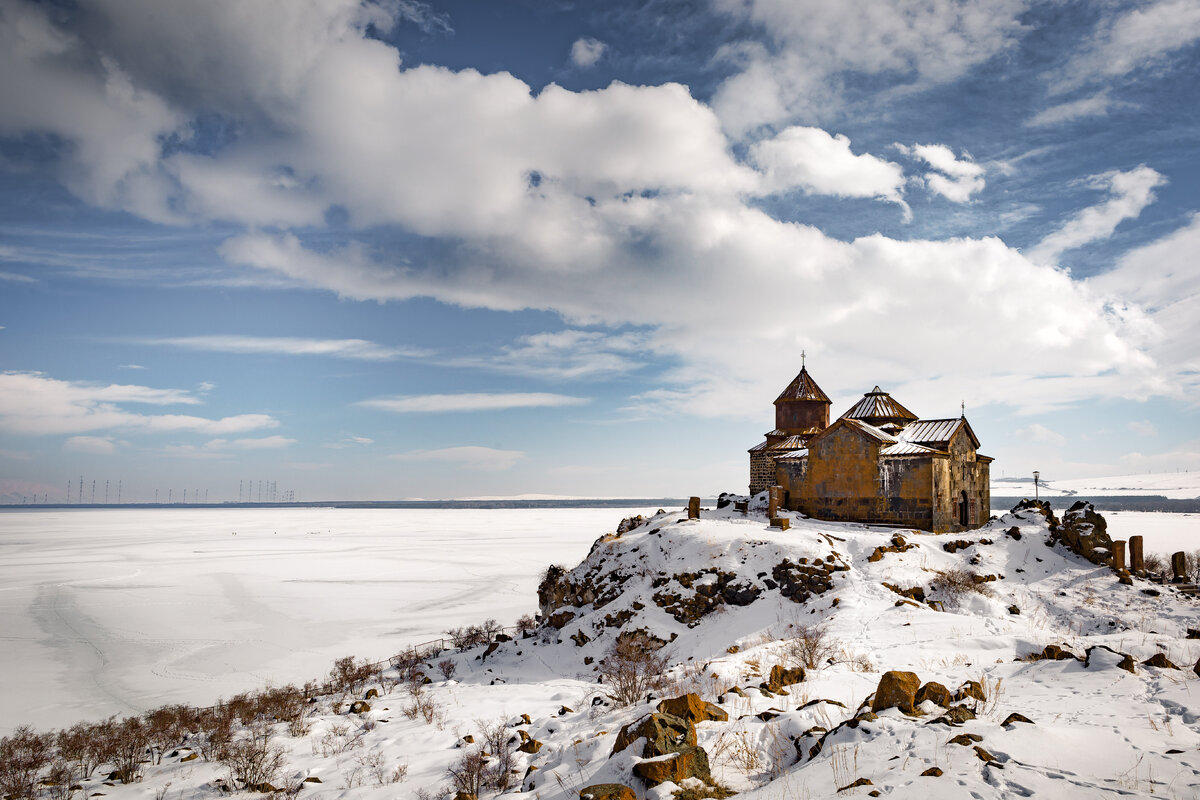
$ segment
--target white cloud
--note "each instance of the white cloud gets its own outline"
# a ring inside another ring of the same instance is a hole
[[[97,385],[53,379],[39,373],[0,372],[0,430],[26,435],[63,434],[115,429],[135,430],[150,433],[189,431],[212,435],[225,435],[278,426],[277,420],[264,414],[245,414],[216,419],[174,414],[138,414],[122,408],[122,404],[146,404],[155,405],[198,404],[199,400],[184,390],[160,389],[135,385]]]
[[[1066,437],[1037,423],[1033,423],[1028,426],[1017,430],[1016,435],[1021,438],[1030,442],[1053,445],[1053,446],[1060,447],[1066,444]]]
[[[0,281],[5,281],[17,283],[37,283],[36,279],[23,274],[0,271]]]
[[[399,413],[424,413],[490,411],[518,408],[554,407],[581,405],[590,402],[585,398],[547,393],[465,393],[461,394],[438,394],[384,397],[359,402],[356,405]]]
[[[641,332],[611,334],[598,331],[566,330],[533,334],[520,337],[512,344],[502,347],[499,353],[476,357],[459,357],[446,362],[451,365],[557,379],[585,379],[630,372],[642,367],[652,348],[649,334]]]
[[[608,47],[606,43],[590,37],[578,38],[572,45],[570,56],[571,62],[577,67],[586,69],[592,67],[602,58]]]
[[[889,4],[722,0],[729,13],[771,31],[771,47],[740,49],[744,71],[720,88],[715,113],[678,84],[648,87],[615,83],[599,91],[573,92],[552,84],[538,92],[511,74],[403,66],[398,52],[366,29],[391,24],[384,6],[350,0],[274,4],[221,0],[191,5],[142,0],[104,0],[90,7],[99,24],[65,33],[32,6],[19,5],[36,47],[0,25],[13,49],[0,49],[0,90],[37,96],[35,116],[24,98],[0,107],[0,132],[54,134],[67,143],[69,186],[83,198],[157,219],[230,220],[252,230],[225,242],[220,253],[254,280],[307,285],[365,301],[426,297],[470,308],[552,310],[570,326],[637,327],[647,349],[672,364],[656,402],[671,411],[761,419],[805,347],[822,384],[848,391],[865,381],[938,385],[927,413],[954,413],[931,404],[964,396],[972,402],[1038,406],[1050,399],[1162,391],[1169,373],[1144,352],[1158,330],[1133,308],[1117,306],[1061,271],[1032,262],[998,240],[896,241],[878,235],[843,243],[808,225],[778,221],[753,204],[764,174],[738,162],[722,124],[734,132],[816,108],[845,76],[868,75],[905,89],[953,79],[1010,45],[1019,29],[1020,2],[912,0]],[[358,243],[316,246],[289,229],[335,207],[344,210],[349,231],[379,226],[446,242],[435,261],[413,263]],[[639,363],[638,355],[603,341],[573,345],[531,341],[505,354],[513,369],[529,365],[538,351],[554,354],[558,374],[586,375]],[[182,153],[162,155],[156,143],[202,110],[236,122],[237,140],[205,156],[202,170]],[[963,202],[980,189],[984,169],[941,146],[925,146],[929,188]],[[886,162],[866,161],[831,136],[824,143],[854,177],[854,192],[877,192],[891,180]],[[108,95],[108,68],[94,68],[102,51],[120,70],[123,100]],[[749,106],[737,109],[735,92],[749,76],[764,80]],[[204,176],[240,175],[233,197]],[[809,183],[828,186],[830,178],[810,164]],[[763,312],[795,305],[804,315]],[[423,401],[399,397],[412,411]],[[1016,381],[1028,394],[1006,391]]]
[[[85,436],[75,436],[69,438],[64,442],[63,449],[69,452],[106,455],[118,452],[117,442],[111,437]]]
[[[1043,110],[1035,115],[1026,123],[1030,126],[1037,127],[1053,125],[1088,117],[1105,116],[1111,108],[1120,108],[1133,107],[1131,103],[1112,100],[1107,89],[1090,96],[1053,106]]]
[[[919,0],[828,2],[821,0],[715,0],[715,5],[736,19],[760,27],[768,43],[739,43],[726,49],[725,56],[741,70],[718,87],[713,103],[728,130],[736,136],[762,125],[802,118],[816,119],[839,107],[847,77],[870,76],[899,90],[911,90],[951,81],[1011,46],[1022,28],[1018,20],[1027,3],[1022,0]]]
[[[757,142],[750,149],[750,158],[765,174],[765,191],[778,192],[799,187],[810,193],[849,197],[879,198],[902,204],[901,193],[905,181],[902,168],[896,164],[868,154],[855,155],[851,150],[849,139],[841,134],[832,136],[820,128],[794,126],[785,129],[772,138]]]
[[[381,361],[405,357],[421,357],[429,353],[414,348],[392,347],[361,339],[319,339],[288,337],[265,337],[230,335],[207,335],[203,336],[150,338],[133,340],[141,344],[170,346],[202,351],[248,354],[315,355],[356,360]]]
[[[332,449],[341,449],[358,446],[366,446],[374,443],[374,439],[368,437],[351,435],[344,438],[337,442],[324,445],[324,447]]]
[[[924,145],[918,144],[909,147],[896,143],[895,147],[901,152],[925,162],[935,171],[924,174],[924,181],[930,190],[945,197],[952,202],[961,203],[969,202],[971,195],[983,189],[985,185],[984,174],[986,168],[974,162],[966,153],[959,159],[948,146],[941,144]]]
[[[147,367],[140,365],[131,363],[131,364],[118,365],[118,369],[143,370]]]
[[[284,448],[296,443],[295,439],[276,435],[260,438],[246,438],[230,440],[222,439],[214,439],[205,443],[204,447],[213,450],[255,450]]]
[[[1081,210],[1058,230],[1044,238],[1029,253],[1033,259],[1049,263],[1055,261],[1063,252],[1110,236],[1121,222],[1138,216],[1155,198],[1153,189],[1166,183],[1164,176],[1144,165],[1125,172],[1112,172],[1090,177],[1089,183],[1093,188],[1109,190],[1110,198],[1103,203]]]
[[[1051,93],[1060,93],[1088,84],[1118,78],[1138,70],[1162,64],[1172,55],[1200,40],[1200,6],[1191,0],[1157,0],[1106,16],[1086,43],[1067,63],[1061,73],[1051,76]]]
[[[1196,404],[1200,391],[1200,357],[1194,343],[1200,340],[1200,272],[1195,267],[1196,253],[1200,252],[1200,214],[1194,214],[1186,225],[1156,241],[1127,253],[1113,270],[1089,279],[1088,284],[1095,291],[1109,298],[1112,305],[1146,330],[1151,341],[1150,352],[1160,363],[1172,365],[1179,392]]]
[[[431,450],[415,450],[389,456],[392,460],[417,463],[440,463],[454,466],[460,469],[473,469],[483,471],[503,471],[511,468],[526,455],[523,451],[506,450],[477,446],[462,446]]]
[[[1157,426],[1152,422],[1148,420],[1142,420],[1138,421],[1131,421],[1127,423],[1127,428],[1141,436],[1147,437],[1158,436],[1158,431]]]

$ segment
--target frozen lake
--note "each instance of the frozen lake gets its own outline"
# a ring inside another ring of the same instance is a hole
[[[26,722],[44,728],[152,708],[170,702],[208,704],[217,698],[270,683],[302,682],[325,674],[334,658],[346,655],[382,659],[412,644],[436,638],[449,627],[477,623],[491,616],[506,625],[536,610],[536,583],[548,563],[576,564],[596,537],[613,530],[622,517],[655,509],[422,510],[416,509],[175,509],[0,512],[0,734]],[[1147,552],[1200,549],[1200,515],[1108,511],[1109,529],[1115,539],[1143,533]]]
[[[413,644],[437,638],[448,628],[495,618],[505,625],[537,610],[536,585],[547,564],[580,562],[597,536],[613,531],[622,517],[657,509],[422,510],[304,509],[167,509],[0,512],[0,734],[26,722],[42,728],[152,708],[170,702],[204,703],[270,682],[278,685],[323,676],[335,658],[350,654],[379,661]]]

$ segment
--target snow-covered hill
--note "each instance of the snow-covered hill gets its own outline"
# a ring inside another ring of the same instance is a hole
[[[1059,497],[1076,495],[1089,496],[1161,496],[1171,499],[1189,499],[1200,498],[1200,472],[1177,472],[1173,473],[1149,473],[1109,477],[1041,480],[1038,489],[1042,497]],[[1020,479],[994,479],[990,489],[993,495],[1003,497],[1034,495],[1034,487],[1032,478]]]
[[[638,776],[682,765],[685,755],[652,755],[655,747],[686,751],[689,765],[707,761],[710,783],[680,778],[685,797],[723,796],[718,786],[751,799],[862,796],[949,798],[1156,796],[1190,798],[1200,793],[1200,687],[1192,667],[1200,656],[1197,602],[1139,579],[1123,586],[1114,573],[1049,543],[1047,521],[1037,510],[1022,511],[965,534],[936,535],[790,517],[791,530],[771,529],[762,514],[741,515],[727,507],[690,522],[680,511],[658,514],[622,534],[600,537],[583,563],[569,570],[551,569],[541,587],[543,625],[523,637],[430,658],[421,669],[431,682],[405,680],[406,665],[306,706],[308,733],[292,737],[283,722],[272,726],[286,766],[272,781],[312,798],[452,797],[451,771],[493,765],[511,754],[509,797],[576,798],[586,786],[624,784],[638,797],[667,798],[682,787],[673,781],[651,787]],[[212,741],[195,735],[164,757],[138,784],[99,787],[99,777],[80,785],[116,800],[218,797],[231,770],[192,753],[213,754]],[[663,686],[629,706],[612,701],[613,684],[598,683],[602,662],[619,640],[631,645],[661,645]],[[686,722],[655,742],[620,733],[658,709],[659,701],[691,692],[713,705],[690,704],[709,720]],[[871,698],[887,671],[914,672],[924,699],[906,712]],[[1080,658],[1030,660],[1051,644]]]

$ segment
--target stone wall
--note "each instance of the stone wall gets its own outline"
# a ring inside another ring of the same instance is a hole
[[[749,494],[754,495],[765,490],[776,483],[776,461],[764,451],[750,452],[750,477]]]

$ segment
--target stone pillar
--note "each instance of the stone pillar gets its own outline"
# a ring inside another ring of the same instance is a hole
[[[694,496],[689,499],[687,511],[689,520],[694,520],[699,519],[700,513],[700,498]]]
[[[1132,572],[1143,577],[1145,572],[1143,554],[1143,535],[1133,535],[1128,539],[1129,549],[1129,567]]]
[[[1117,571],[1123,571],[1126,567],[1126,541],[1122,540],[1116,540],[1112,542],[1112,552],[1111,567]]]
[[[1183,583],[1187,581],[1186,560],[1185,553],[1181,551],[1173,554],[1171,560],[1174,583]]]
[[[769,503],[768,516],[773,519],[778,517],[778,512],[783,503],[783,488],[780,486],[771,486],[768,491],[769,495],[768,499]]]

